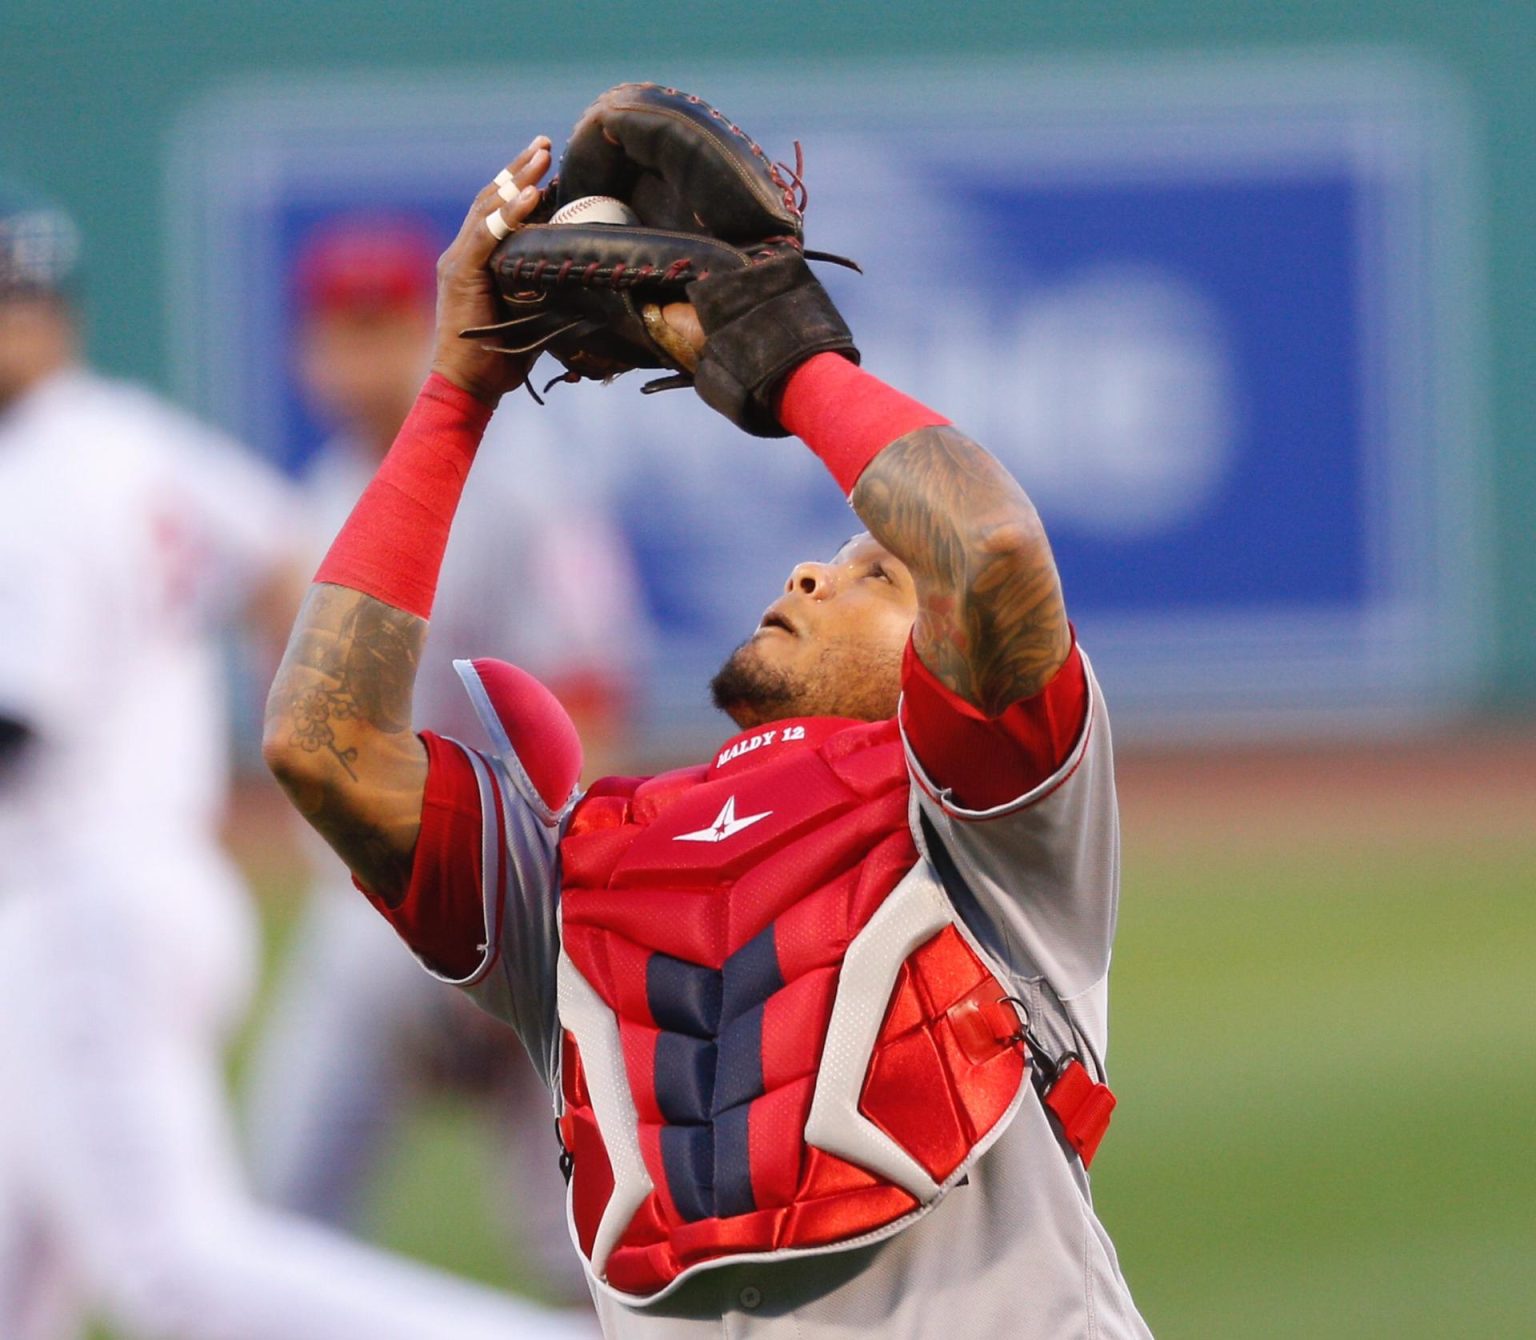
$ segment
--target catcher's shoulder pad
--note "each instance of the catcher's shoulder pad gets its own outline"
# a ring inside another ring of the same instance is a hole
[[[720,112],[696,96],[654,83],[626,83],[607,90],[585,111],[565,149],[559,170],[562,200],[601,193],[628,200],[646,226],[701,231],[743,247],[769,239],[801,240],[804,225],[794,180],[771,161],[757,143]]]
[[[513,756],[544,805],[551,811],[560,811],[577,787],[584,759],[580,738],[568,713],[551,691],[529,673],[509,663],[491,658],[458,659],[453,662],[499,757]]]

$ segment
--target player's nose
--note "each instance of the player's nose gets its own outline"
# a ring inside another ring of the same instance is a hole
[[[835,579],[831,565],[818,562],[802,562],[793,568],[785,588],[786,594],[798,593],[815,598],[826,598],[835,593]]]

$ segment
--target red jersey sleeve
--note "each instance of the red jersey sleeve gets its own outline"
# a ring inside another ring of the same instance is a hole
[[[482,887],[482,819],[480,794],[474,769],[461,747],[428,731],[420,735],[428,754],[428,769],[421,820],[409,887],[403,900],[392,909],[370,895],[370,900],[412,950],[440,975],[459,980],[473,974],[485,957],[486,934]]]
[[[908,642],[904,660],[901,723],[909,747],[929,782],[950,793],[955,803],[966,810],[987,811],[1018,800],[1055,775],[1067,763],[1084,728],[1089,704],[1086,671],[1074,638],[1069,655],[1050,681],[1034,696],[1012,704],[999,717],[990,717],[940,683]]]

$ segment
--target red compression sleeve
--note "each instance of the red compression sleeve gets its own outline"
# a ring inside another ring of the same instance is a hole
[[[451,523],[473,458],[492,413],[491,408],[435,373],[426,382],[390,450],[336,538],[314,579],[354,589],[424,619],[429,618]]]
[[[921,427],[948,425],[951,421],[894,389],[836,353],[822,353],[802,363],[786,380],[778,405],[780,422],[809,446],[828,468],[848,496],[865,468],[888,444]]]

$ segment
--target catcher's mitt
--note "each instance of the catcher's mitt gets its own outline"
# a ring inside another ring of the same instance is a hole
[[[578,121],[535,218],[499,244],[489,264],[498,281],[507,320],[463,333],[515,354],[550,351],[568,370],[553,380],[608,379],[632,368],[668,369],[674,374],[647,384],[646,392],[692,383],[693,355],[658,317],[662,305],[688,300],[687,286],[708,276],[737,272],[789,254],[852,263],[803,249],[802,214],[804,199],[798,150],[796,167],[772,163],[759,146],[715,109],[695,96],[654,84],[622,84],[602,94]],[[597,194],[625,200],[640,220],[638,224],[552,224],[549,217],[572,201]]]

